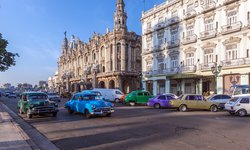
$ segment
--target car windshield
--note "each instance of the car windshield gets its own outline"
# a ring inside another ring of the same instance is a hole
[[[92,91],[92,93],[97,95],[98,96],[102,96],[102,94],[100,92],[96,91]]]
[[[28,99],[31,100],[46,100],[47,99],[47,95],[45,94],[32,94],[28,96]]]
[[[52,95],[50,96],[54,95],[58,95],[55,93],[49,93],[46,95]]]
[[[181,100],[182,99],[184,95],[181,95],[177,98]]]
[[[231,99],[230,102],[235,102],[240,98],[237,97],[235,97]]]
[[[83,98],[83,100],[96,100],[96,96],[98,95],[84,95]]]
[[[236,86],[233,92],[233,95],[237,95],[246,94],[250,94],[250,87],[246,86],[238,86],[237,88]]]

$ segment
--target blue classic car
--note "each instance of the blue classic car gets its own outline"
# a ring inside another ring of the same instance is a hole
[[[114,111],[114,106],[112,103],[103,101],[103,100],[97,98],[98,96],[98,95],[91,93],[82,92],[80,93],[76,93],[69,101],[65,103],[65,108],[67,108],[69,113],[71,114],[74,112],[85,114],[87,118],[89,118],[95,115],[111,116],[111,115]]]

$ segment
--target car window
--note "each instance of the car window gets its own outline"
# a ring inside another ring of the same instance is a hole
[[[230,100],[232,102],[236,102],[239,98],[240,97],[235,97]]]
[[[221,95],[221,98],[224,99],[231,99],[231,97],[227,95]]]
[[[216,100],[221,99],[221,96],[219,95],[214,96],[211,100]]]
[[[201,101],[203,100],[203,96],[201,95],[196,95],[194,96],[195,100],[200,101]]]
[[[47,99],[47,95],[45,94],[30,94],[29,96],[28,94],[28,99],[31,100],[46,100]]]
[[[172,100],[176,98],[175,97],[174,95],[168,95],[166,96],[168,100]]]
[[[96,95],[84,95],[83,98],[83,100],[95,100]]]
[[[80,95],[78,98],[79,101],[82,101],[83,99],[84,98]]]
[[[115,94],[121,95],[123,94],[119,91],[115,91]]]
[[[240,103],[247,104],[249,103],[249,98],[242,98],[242,101],[241,99]]]
[[[158,97],[158,99],[163,100],[165,100],[165,95],[162,95]]]
[[[146,96],[147,96],[151,95],[147,92],[144,92],[145,97]]]
[[[140,92],[136,95],[141,96],[144,94],[141,92]]]
[[[186,100],[195,100],[195,96],[193,95],[188,95],[187,97],[186,95]]]
[[[73,100],[78,100],[79,96],[80,95],[74,95],[72,99]]]

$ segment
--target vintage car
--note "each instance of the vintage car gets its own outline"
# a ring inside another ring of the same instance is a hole
[[[159,95],[153,98],[150,98],[147,104],[148,106],[153,107],[157,109],[159,109],[165,107],[167,108],[170,107],[169,102],[170,100],[178,98],[176,95],[172,94],[165,94],[163,95]]]
[[[48,98],[50,101],[59,102],[61,101],[60,97],[57,93],[49,92],[48,94],[47,92]]]
[[[152,95],[147,91],[137,90],[138,91],[134,91],[128,94],[125,99],[124,103],[128,103],[131,106],[135,106],[137,104],[147,104],[147,103],[149,99],[155,97]]]
[[[82,92],[80,93],[76,93],[69,101],[65,103],[65,108],[69,110],[67,111],[71,114],[74,112],[79,112],[77,113],[85,114],[87,118],[89,118],[96,115],[109,116],[114,112],[114,106],[112,103],[108,102],[105,101],[101,99],[97,99],[98,95],[92,93]]]
[[[209,111],[214,112],[218,111],[219,105],[219,103],[208,101],[201,95],[189,94],[183,94],[185,95],[181,95],[178,99],[169,101],[169,105],[173,108],[177,108],[177,110],[184,112],[188,110],[189,109],[198,109],[211,110]]]
[[[51,114],[55,117],[56,117],[59,110],[58,111],[58,107],[57,103],[54,102],[49,100],[47,95],[45,93],[41,92],[25,92],[20,95],[20,98],[18,102],[18,107],[20,115],[21,114],[26,113],[28,118],[32,118],[33,115],[47,114]]]
[[[227,103],[231,98],[231,96],[224,94],[214,94],[216,95],[212,95],[207,98],[208,101],[219,103],[219,106],[222,110],[224,107],[225,103]]]
[[[235,115],[236,114],[242,117],[247,115],[250,114],[250,96],[247,96],[244,95],[236,97],[233,98],[225,104],[225,110],[227,110],[231,115]]]

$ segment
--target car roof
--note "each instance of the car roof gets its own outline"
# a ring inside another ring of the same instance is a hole
[[[41,92],[36,92],[30,91],[32,92],[24,92],[21,94],[45,94],[47,93]]]

